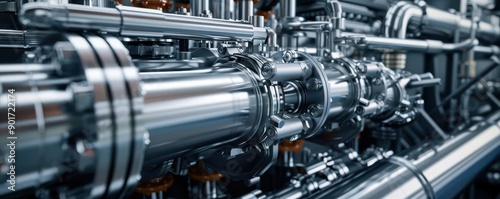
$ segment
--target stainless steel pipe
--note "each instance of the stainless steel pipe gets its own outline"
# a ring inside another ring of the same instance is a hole
[[[407,29],[410,23],[425,24],[425,30],[430,30],[442,32],[452,36],[455,30],[459,30],[461,34],[467,35],[471,35],[471,27],[473,23],[470,19],[466,19],[454,14],[428,6],[424,8],[419,7],[419,6],[412,3],[402,1],[390,8],[386,15],[385,34],[386,37],[406,38]],[[484,40],[497,42],[500,41],[500,28],[489,23],[485,22],[480,22],[476,34],[477,37]],[[424,14],[424,9],[426,13]]]
[[[210,11],[209,4],[209,0],[190,0],[190,14],[193,16],[201,16],[206,13],[205,12]]]
[[[295,17],[296,15],[296,0],[283,0],[281,1],[280,2],[280,6],[281,16],[282,18],[289,17]]]
[[[410,51],[432,53],[436,53],[448,51],[456,51],[473,48],[477,42],[469,39],[459,43],[455,43],[447,44],[449,43],[444,43],[438,40],[423,40],[409,39],[387,38],[380,37],[360,36],[352,36],[352,38],[361,40],[353,45],[356,45],[372,49],[389,49]]]
[[[248,21],[250,16],[253,16],[254,14],[254,9],[253,0],[239,0],[235,2],[236,6],[236,19],[239,20]]]
[[[396,157],[367,171],[331,188],[317,194],[312,198],[427,198],[452,198],[470,182],[483,169],[492,161],[500,155],[500,111],[485,120],[484,122],[473,126],[452,138],[439,145],[435,145],[432,141],[422,147],[407,154],[405,158]]]
[[[232,0],[213,0],[213,9],[212,7],[213,16],[214,18],[223,19],[233,19],[234,17],[233,11],[234,11],[233,5],[234,5]]]
[[[121,36],[134,37],[151,37],[202,40],[248,41],[254,39],[265,40],[267,37],[267,32],[265,28],[255,27],[248,23],[218,19],[180,15],[163,13],[157,10],[130,7],[126,6],[118,6],[115,8],[94,8],[90,9],[86,6],[69,4],[70,5],[53,5],[41,3],[29,3],[24,5],[21,14],[21,21],[26,25],[41,28],[49,28],[55,26],[59,28],[85,30],[96,30]]]
[[[189,71],[184,74],[180,72],[174,72],[169,75],[167,71],[162,76],[150,76],[146,73],[140,73],[143,80],[144,104],[143,115],[141,119],[149,132],[151,141],[146,152],[145,165],[149,165],[181,156],[191,152],[203,150],[231,142],[242,143],[249,139],[254,133],[253,129],[258,126],[261,112],[265,108],[261,103],[261,96],[255,93],[259,88],[249,75],[236,69],[210,71],[202,70],[197,72]]]

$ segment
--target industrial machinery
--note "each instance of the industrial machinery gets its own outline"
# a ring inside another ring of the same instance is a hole
[[[500,69],[500,48],[500,2],[489,0],[424,1],[366,0],[86,0],[0,0],[0,141],[0,198],[241,198],[246,199],[285,198],[500,198]]]

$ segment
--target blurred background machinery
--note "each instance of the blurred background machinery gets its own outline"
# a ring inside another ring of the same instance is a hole
[[[189,0],[0,0],[0,142],[1,198],[237,198],[252,199],[275,198],[499,198],[500,174],[500,61],[497,57],[500,53],[500,2],[491,0],[424,1],[370,0]]]

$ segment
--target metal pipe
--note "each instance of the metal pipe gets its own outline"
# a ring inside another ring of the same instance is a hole
[[[231,5],[232,0],[214,0],[213,3],[213,16],[214,18],[223,19],[231,19],[233,18],[232,13],[233,8],[232,7],[232,3]]]
[[[253,0],[238,0],[237,2],[236,0],[237,14],[237,19],[239,20],[248,21],[250,16],[253,16],[254,14],[253,4]]]
[[[405,158],[398,157],[390,158],[388,161],[373,167],[367,171],[359,174],[350,179],[343,182],[312,196],[311,198],[428,198],[451,198],[461,190],[483,169],[492,161],[500,155],[500,111],[496,113],[482,122],[464,131],[460,134],[438,145],[431,141],[422,147],[407,154]]]
[[[190,12],[191,16],[203,16],[204,14],[208,14],[210,11],[209,4],[209,0],[190,0]]]
[[[86,5],[92,7],[114,7],[116,5],[114,1],[115,0],[84,0],[83,5]],[[58,0],[58,4],[64,4],[59,2],[61,2],[61,0],[60,0]],[[63,2],[67,2],[65,4],[69,3],[68,2],[67,0],[63,0]]]
[[[342,12],[342,7],[339,1],[335,0],[329,0],[326,5],[325,7],[326,13],[327,13],[329,17],[329,21],[332,25],[332,29],[329,33],[327,46],[330,50],[332,52],[338,51],[338,45],[335,40],[336,40],[336,38],[340,37],[342,32],[345,28],[345,20],[342,16],[343,10]]]
[[[145,94],[144,98],[143,121],[149,133],[151,142],[146,152],[145,165],[153,165],[160,162],[184,155],[195,150],[202,150],[235,141],[242,143],[253,135],[252,129],[258,128],[260,115],[263,107],[261,96],[256,93],[259,87],[248,74],[237,69],[217,70],[211,71],[203,70],[196,72],[191,70],[184,74],[180,72],[174,72],[169,75],[167,71],[162,76],[152,76],[148,73],[140,73],[143,84],[142,89]]]
[[[363,47],[373,49],[390,49],[421,52],[432,53],[459,51],[466,49],[470,49],[474,47],[474,45],[478,43],[474,40],[468,39],[462,42],[458,43],[444,43],[438,40],[420,40],[410,39],[388,38],[379,37],[361,36],[351,36],[351,38],[361,40],[359,41],[351,41],[359,47]]]
[[[491,45],[493,46],[474,46],[473,51],[474,49],[474,52],[479,54],[494,55],[500,55],[500,48],[497,46]]]
[[[280,6],[281,16],[282,18],[289,17],[295,17],[296,15],[296,0],[281,0],[280,2]]]
[[[254,27],[248,23],[226,20],[163,13],[157,10],[130,7],[126,6],[117,6],[117,8],[97,8],[89,9],[85,6],[69,4],[70,5],[52,5],[41,3],[27,3],[22,9],[20,18],[23,23],[28,26],[42,28],[50,28],[55,26],[59,28],[83,30],[97,30],[120,36],[135,37],[164,37],[178,39],[207,40],[222,40],[226,41],[230,40],[247,41],[254,39],[265,40],[267,37],[267,32],[265,28],[259,27]]]
[[[386,21],[385,36],[389,37],[406,38],[407,29],[410,22],[416,22],[419,24],[425,24],[426,28],[431,30],[450,31],[446,34],[452,35],[454,30],[459,30],[463,35],[471,35],[471,27],[474,22],[451,13],[431,7],[427,6],[425,8],[408,2],[401,2],[390,8],[386,16]],[[500,27],[491,24],[486,22],[480,22],[476,33],[478,37],[485,40],[497,42],[500,41]]]

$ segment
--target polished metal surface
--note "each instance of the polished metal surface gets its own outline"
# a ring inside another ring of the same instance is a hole
[[[499,50],[500,32],[498,6],[491,0],[427,1],[289,0],[54,0],[0,1],[0,119],[0,193],[0,198],[241,198],[249,199],[304,198],[493,198],[499,195],[486,189],[495,185],[500,168],[500,115]]]
[[[229,142],[244,142],[250,138],[252,126],[257,124],[261,107],[262,108],[260,96],[256,95],[255,85],[248,75],[237,69],[221,69],[210,71],[191,71],[187,74],[166,74],[161,78],[149,78],[143,82],[141,90],[145,94],[144,100],[145,106],[143,110],[144,116],[140,119],[145,122],[151,139],[146,155],[147,162],[161,160],[165,160],[185,154],[194,149],[200,150],[222,144]],[[199,107],[203,107],[204,111],[199,111]],[[141,74],[142,78],[148,74]],[[164,151],[172,151],[165,154]],[[220,143],[221,139],[225,142]]]
[[[30,26],[37,27],[57,26],[69,29],[91,29],[126,36],[159,37],[196,39],[225,40],[239,40],[248,41],[254,39],[265,39],[267,36],[266,29],[255,27],[248,23],[225,20],[212,19],[203,17],[196,17],[163,13],[157,10],[135,8],[124,6],[117,6],[116,9],[110,8],[97,8],[90,10],[85,6],[75,5],[51,5],[36,3],[24,5],[21,15],[23,16],[23,23]],[[47,21],[51,21],[48,23],[43,23]],[[106,19],[102,18],[106,15]]]
[[[320,198],[392,198],[396,197],[411,198],[450,198],[454,196],[478,174],[483,169],[492,161],[497,157],[500,151],[500,127],[494,123],[498,122],[499,116],[498,113],[488,118],[490,121],[477,124],[467,129],[441,144],[430,143],[422,148],[410,152],[405,156],[414,167],[419,172],[425,177],[425,181],[421,181],[416,173],[411,169],[395,161],[390,161],[376,166],[372,169],[338,186],[331,188],[314,196]],[[434,191],[431,192],[426,191],[429,184]]]

